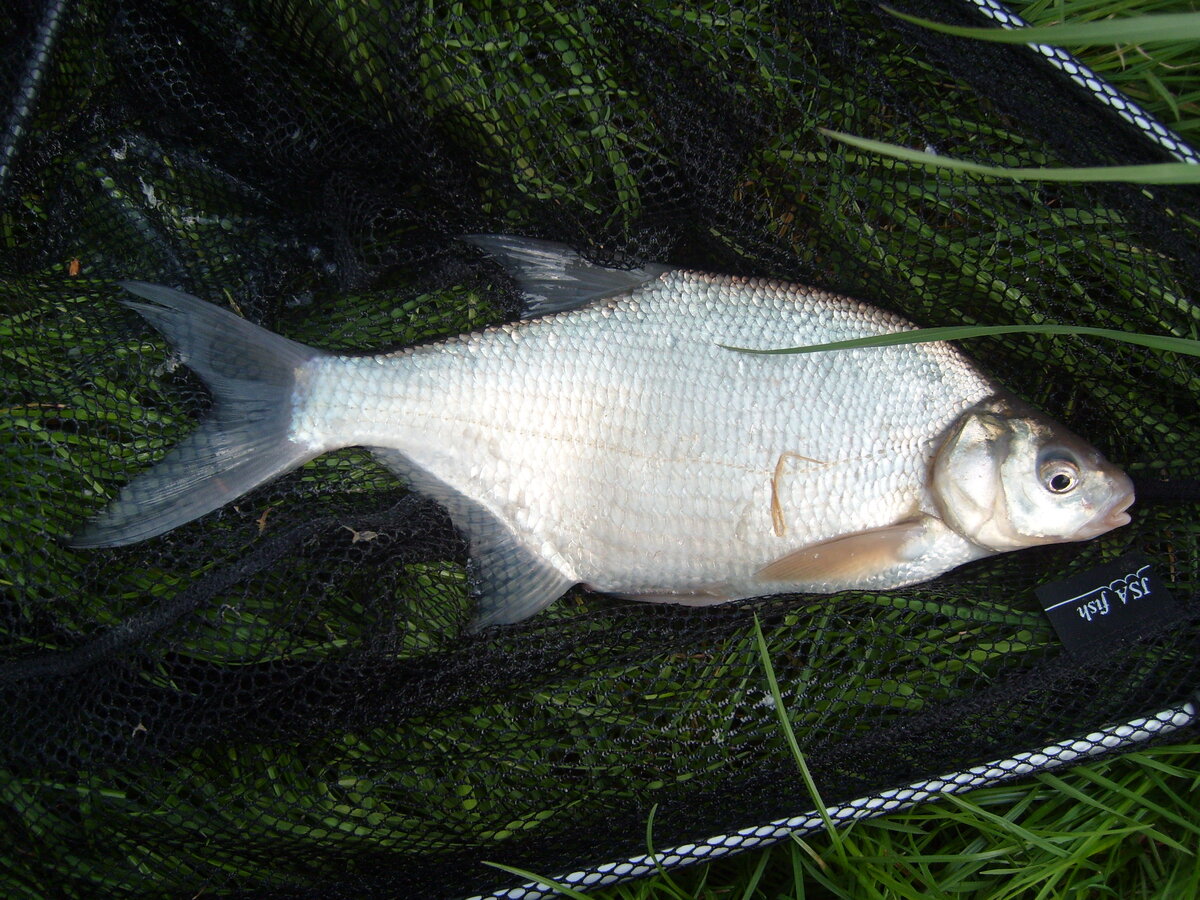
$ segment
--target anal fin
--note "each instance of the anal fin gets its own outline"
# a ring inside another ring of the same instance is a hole
[[[755,574],[755,581],[801,584],[843,583],[849,586],[892,568],[912,558],[923,544],[926,533],[926,517],[848,534],[799,548],[770,563]]]
[[[511,624],[529,618],[561,597],[575,582],[521,543],[509,528],[483,506],[415,465],[401,452],[386,448],[372,448],[372,454],[383,464],[409,482],[413,489],[437,501],[445,507],[455,525],[467,538],[470,552],[469,575],[478,602],[477,613],[471,625],[472,632],[492,625]]]
[[[564,594],[575,582],[519,543],[508,529],[488,514],[477,514],[466,528],[471,548],[470,574],[478,594],[477,612],[471,626],[472,632],[493,625],[516,623],[530,617],[547,607]],[[485,515],[492,523],[483,521]]]

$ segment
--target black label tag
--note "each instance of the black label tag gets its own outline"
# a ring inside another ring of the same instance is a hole
[[[1152,563],[1143,553],[1131,552],[1114,561],[1062,581],[1049,583],[1036,588],[1035,592],[1061,640],[1072,651],[1093,650],[1102,644],[1135,639],[1182,618],[1185,611],[1171,596],[1152,570]]]

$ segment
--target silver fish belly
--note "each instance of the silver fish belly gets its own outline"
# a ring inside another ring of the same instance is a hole
[[[517,621],[548,605],[573,584],[640,599],[706,604],[776,592],[895,587],[921,581],[971,560],[1017,546],[1076,538],[1079,517],[1119,524],[1132,497],[1128,479],[1079,438],[1010,398],[951,344],[930,343],[800,355],[751,355],[727,348],[774,349],[907,330],[914,326],[867,304],[792,284],[653,267],[630,274],[591,266],[556,244],[487,236],[475,242],[511,269],[544,316],[385,355],[340,357],[292,343],[208,306],[237,323],[246,359],[260,343],[277,365],[250,365],[259,377],[238,388],[249,422],[234,421],[233,403],[224,403],[226,424],[201,426],[199,444],[131,482],[110,510],[77,541],[82,546],[122,543],[181,524],[177,513],[154,506],[190,462],[193,483],[210,444],[259,460],[258,468],[224,480],[238,493],[331,449],[364,445],[416,488],[443,503],[470,543],[481,625]],[[1060,481],[1064,464],[1090,492],[1086,510],[1064,520],[1065,534],[1015,534],[1004,477],[1030,480],[1034,507],[1048,446]],[[159,288],[132,287],[157,307],[135,306],[180,347],[186,361],[205,377],[204,326],[192,305],[203,302]],[[186,512],[193,517],[234,498],[213,492]],[[1042,430],[1022,443],[1004,430],[1033,419]],[[973,486],[949,511],[950,478]],[[266,415],[272,390],[281,411]],[[222,386],[207,378],[221,406]]]

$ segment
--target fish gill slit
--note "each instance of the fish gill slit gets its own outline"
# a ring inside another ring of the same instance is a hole
[[[778,537],[784,537],[787,533],[787,525],[780,500],[780,493],[779,489],[786,462],[790,459],[796,459],[819,465],[825,465],[822,461],[790,451],[784,451],[779,454],[771,477],[770,506],[774,534]]]

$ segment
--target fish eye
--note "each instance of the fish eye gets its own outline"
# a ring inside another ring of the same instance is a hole
[[[1066,494],[1073,490],[1079,482],[1079,467],[1069,460],[1057,458],[1046,461],[1040,468],[1039,475],[1042,484],[1050,492],[1056,494]]]

